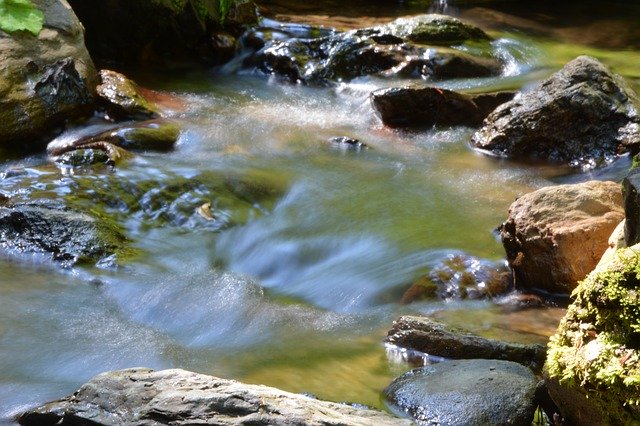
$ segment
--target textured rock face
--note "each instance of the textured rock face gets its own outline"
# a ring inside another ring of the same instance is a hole
[[[546,354],[545,348],[540,345],[527,345],[505,342],[484,338],[464,331],[450,329],[439,323],[424,317],[404,316],[395,321],[385,341],[400,347],[415,350],[432,355],[455,359],[474,358],[503,360],[516,362],[537,370],[541,368]]]
[[[640,308],[640,244],[629,248],[620,249],[577,287],[573,294],[574,302],[570,305],[555,334],[550,340],[545,372],[546,379],[550,394],[569,424],[591,425],[602,424],[640,424]]]
[[[399,419],[382,412],[318,400],[302,395],[290,393],[264,386],[245,384],[177,369],[160,371],[145,369],[130,369],[100,374],[84,385],[74,394],[58,401],[49,403],[20,415],[19,422],[24,425],[61,425],[84,424],[108,425],[199,424],[234,425],[248,424],[263,425],[410,425],[409,420]]]
[[[7,249],[24,252],[48,253],[55,259],[66,265],[72,265],[79,262],[94,262],[113,256],[121,250],[126,243],[126,239],[117,227],[108,225],[87,214],[68,210],[58,203],[43,201],[39,202],[13,204],[8,203],[0,208],[0,234],[2,238],[2,246]]]
[[[504,92],[476,95],[470,95],[433,87],[406,86],[396,88],[382,89],[372,92],[370,98],[374,109],[386,126],[393,127],[426,127],[436,125],[460,125],[475,126],[480,124],[485,117],[499,105],[512,99],[515,93],[511,92]]]
[[[619,184],[612,182],[590,181],[581,184],[547,187],[522,196],[510,206],[508,220],[500,226],[501,238],[507,254],[508,261],[514,272],[515,287],[522,289],[539,289],[554,293],[569,293],[596,265],[608,246],[608,239],[612,232],[624,217],[621,188]]]
[[[484,126],[472,137],[476,147],[498,156],[592,166],[603,162],[606,157],[637,148],[640,143],[640,119],[638,115],[639,102],[636,96],[620,77],[611,73],[608,69],[594,58],[581,56],[566,64],[564,68],[539,84],[536,88],[499,107],[485,119]]]
[[[65,0],[34,0],[34,5],[44,12],[45,20],[43,29],[37,37],[25,32],[17,32],[10,35],[0,31],[0,139],[3,144],[16,144],[43,138],[43,134],[49,131],[66,120],[86,114],[92,110],[93,98],[97,80],[95,69],[84,44],[83,28]]]
[[[415,369],[394,380],[384,393],[388,401],[397,408],[406,412],[422,425],[432,425],[436,424],[451,425],[462,424],[466,425],[511,424],[520,425],[531,424],[535,408],[534,399],[536,387],[538,381],[530,370],[522,365],[506,361],[486,360],[463,360],[443,362]]]
[[[398,19],[386,25],[355,30],[342,33],[323,33],[317,29],[294,26],[290,28],[256,29],[248,38],[247,44],[254,45],[260,49],[256,54],[245,61],[245,66],[254,67],[266,73],[280,76],[292,82],[300,82],[312,85],[324,85],[335,81],[348,80],[367,75],[400,76],[435,80],[449,78],[478,77],[497,75],[501,72],[501,63],[494,59],[474,56],[452,49],[434,49],[424,45],[456,44],[469,39],[488,39],[487,35],[480,29],[467,25],[454,18],[438,15],[421,15],[415,17]]]

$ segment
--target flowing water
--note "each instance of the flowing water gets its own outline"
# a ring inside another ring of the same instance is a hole
[[[172,153],[145,153],[118,168],[62,169],[49,163],[43,155],[4,161],[0,192],[16,197],[64,198],[77,207],[96,211],[121,223],[138,253],[118,269],[105,267],[62,269],[39,255],[3,254],[0,258],[0,422],[28,407],[69,394],[94,375],[109,370],[139,366],[158,369],[176,367],[315,395],[324,399],[354,402],[384,408],[379,392],[396,376],[411,366],[387,354],[381,342],[394,319],[403,314],[426,314],[482,334],[526,342],[545,342],[563,312],[559,307],[511,312],[489,301],[431,301],[400,305],[401,294],[421,274],[456,253],[497,261],[505,256],[493,230],[506,216],[509,204],[520,195],[546,185],[592,179],[619,179],[631,164],[623,157],[606,168],[584,172],[499,161],[474,152],[467,144],[473,129],[453,128],[408,132],[385,129],[374,115],[367,97],[371,90],[400,82],[365,78],[333,88],[313,88],[290,85],[245,72],[235,73],[233,67],[189,73],[131,72],[144,86],[173,93],[183,103],[172,114],[185,125],[177,147]],[[604,15],[586,15],[587,2],[554,15],[541,1],[540,10],[517,16],[510,2],[447,4],[445,10],[485,25],[496,38],[489,49],[510,64],[500,78],[449,81],[441,86],[458,89],[518,88],[534,83],[580,53],[596,55],[639,87],[639,36],[629,33],[618,38],[589,36],[592,32],[630,29],[639,16],[637,7],[611,6]],[[276,19],[363,25],[420,10],[420,2],[369,9],[365,6],[335,12],[330,1],[320,12],[272,3],[270,9]],[[352,151],[326,141],[333,136],[356,137],[370,148]],[[209,222],[195,212],[197,206],[210,202],[215,220]]]

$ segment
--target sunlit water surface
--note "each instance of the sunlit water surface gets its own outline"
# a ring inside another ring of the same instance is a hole
[[[169,91],[184,101],[186,108],[173,113],[185,126],[175,152],[142,154],[116,170],[63,170],[49,164],[43,155],[5,162],[4,169],[22,171],[5,175],[0,190],[15,197],[34,192],[44,197],[75,197],[84,208],[100,208],[123,225],[140,254],[118,269],[61,269],[37,255],[0,257],[0,418],[8,419],[23,409],[73,392],[78,386],[99,372],[127,367],[180,368],[317,395],[330,400],[355,402],[383,408],[379,392],[396,376],[411,366],[387,358],[381,341],[393,320],[402,314],[427,314],[485,335],[527,342],[544,342],[563,311],[559,309],[508,312],[489,301],[399,303],[402,293],[419,275],[450,255],[463,253],[496,261],[505,256],[493,230],[506,216],[509,204],[518,196],[545,185],[594,179],[620,179],[630,162],[624,157],[605,169],[576,174],[563,169],[522,165],[488,158],[473,151],[467,144],[473,129],[450,128],[408,132],[385,129],[374,115],[368,100],[370,90],[399,83],[366,78],[332,88],[316,89],[289,85],[246,73],[236,74],[223,69],[176,75],[139,73],[138,79],[149,87]],[[443,87],[478,90],[527,87],[578,54],[585,52],[599,56],[634,82],[638,75],[624,58],[639,56],[635,48],[622,52],[527,36],[522,31],[500,31],[490,49],[509,64],[501,78],[444,82]],[[139,208],[113,203],[102,206],[111,188],[137,188],[144,182]],[[199,182],[174,195],[171,204],[154,205],[155,196],[176,182]],[[356,152],[327,142],[333,136],[356,137],[370,147]],[[220,226],[194,213],[194,207],[210,201]],[[246,189],[243,183],[260,189],[264,196]],[[471,14],[472,9],[457,8],[454,12]],[[218,190],[233,187],[231,195]]]

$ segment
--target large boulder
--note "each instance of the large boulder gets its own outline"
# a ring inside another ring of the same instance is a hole
[[[414,350],[431,355],[454,359],[477,358],[502,360],[516,362],[527,366],[538,371],[543,365],[546,352],[544,347],[540,345],[527,345],[484,338],[466,331],[449,327],[425,317],[404,316],[393,322],[393,326],[384,342],[401,348]]]
[[[557,405],[568,424],[592,425],[611,424],[640,425],[640,244],[629,248],[620,249],[603,265],[589,275],[575,290],[572,295],[574,299],[554,336],[550,340],[545,371],[547,385],[551,396]]]
[[[477,126],[481,124],[483,119],[499,105],[512,99],[515,94],[514,92],[500,92],[484,94],[466,94],[436,87],[420,86],[405,86],[377,90],[371,93],[370,99],[375,111],[385,125],[392,127],[429,127],[434,125],[451,126],[456,125]]]
[[[223,17],[218,0],[96,0],[88,2],[84,0],[70,0],[70,3],[87,30],[87,46],[93,56],[110,62],[133,64],[154,62],[162,65],[186,62],[202,62],[216,64],[228,61],[235,50],[235,35],[240,35],[242,24],[253,24],[258,20],[253,2],[241,0],[233,2],[231,8],[225,16],[225,27],[233,34],[228,34],[222,30],[220,23]]]
[[[65,0],[34,0],[34,5],[44,13],[44,26],[37,36],[24,31],[15,32],[10,34],[0,31],[0,140],[6,146],[17,148],[28,143],[32,145],[45,139],[54,128],[73,118],[89,114],[92,110],[97,77],[92,61],[84,45],[84,34],[82,26]]]
[[[590,181],[586,183],[546,187],[520,197],[510,206],[508,219],[500,226],[500,233],[510,266],[513,270],[515,286],[520,289],[538,289],[553,293],[570,293],[576,286],[596,265],[608,246],[608,240],[611,233],[624,217],[621,186],[614,182]]]
[[[18,418],[21,425],[62,425],[81,424],[104,425],[199,424],[234,425],[248,424],[279,425],[410,425],[408,420],[396,418],[386,413],[364,408],[318,400],[308,396],[286,392],[275,388],[241,383],[178,369],[155,371],[149,369],[139,368],[104,373],[95,377],[71,395],[26,412]]]
[[[394,380],[383,392],[393,408],[404,411],[411,416],[421,425],[505,425],[509,424],[522,425],[531,424],[536,406],[534,402],[538,380],[529,369],[519,364],[507,361],[472,359],[468,360],[449,361],[414,369]]]
[[[537,160],[581,166],[599,165],[618,153],[637,149],[640,144],[640,118],[638,114],[640,103],[637,97],[620,76],[615,75],[596,59],[585,56],[581,56],[568,63],[559,71],[533,89],[500,106],[486,118],[484,125],[473,137],[473,142],[477,148],[502,157]]]
[[[429,47],[425,44],[456,44],[469,39],[487,40],[488,36],[480,29],[466,25],[454,18],[440,15],[420,15],[415,17],[403,18],[385,25],[342,32],[324,32],[311,27],[290,26],[288,32],[286,25],[279,28],[257,28],[247,36],[247,43],[261,49],[245,61],[245,66],[254,67],[265,73],[278,75],[290,81],[314,85],[322,85],[338,81],[347,81],[365,75],[398,76],[437,80],[449,78],[480,77],[499,75],[502,67],[500,62],[492,58],[475,56],[453,49]]]

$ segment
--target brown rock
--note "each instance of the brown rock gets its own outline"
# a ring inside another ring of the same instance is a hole
[[[554,293],[570,293],[576,286],[578,281],[583,279],[597,264],[608,246],[608,238],[624,216],[621,186],[614,182],[589,181],[579,184],[548,187],[529,193],[515,201],[510,207],[508,220],[500,226],[500,232],[509,263],[514,272],[515,287],[522,289],[539,289]]]

